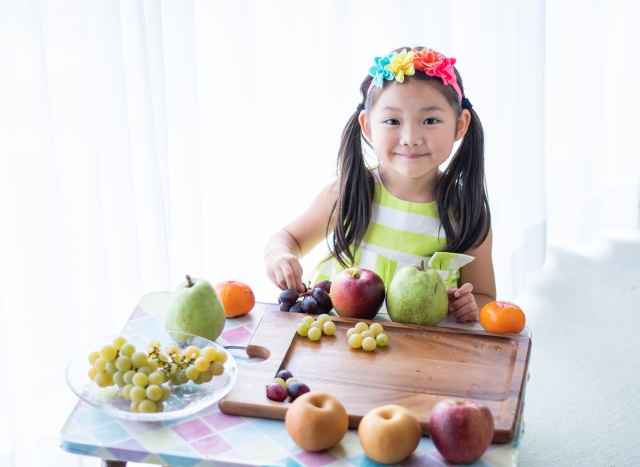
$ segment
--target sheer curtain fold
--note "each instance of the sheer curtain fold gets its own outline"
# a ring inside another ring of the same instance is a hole
[[[547,195],[554,203],[548,203],[549,237],[555,241],[586,243],[596,238],[606,229],[639,228],[640,179],[640,144],[636,135],[639,119],[635,110],[640,104],[640,93],[636,84],[640,76],[640,57],[637,52],[640,34],[635,22],[640,12],[640,7],[636,2],[617,0],[612,2],[591,1],[549,2],[547,6],[547,64],[545,110],[545,140]],[[567,30],[567,18],[571,18],[571,27]]]
[[[154,99],[153,92],[159,90],[159,86],[152,86],[152,76],[162,75],[162,69],[157,66],[152,68],[147,29],[148,22],[143,1],[124,1],[120,4],[121,12],[123,61],[125,73],[126,99],[128,112],[134,193],[133,202],[137,217],[136,223],[140,253],[141,276],[143,289],[150,290],[166,287],[169,279],[169,269],[164,200],[158,146],[154,104],[158,99]]]
[[[185,273],[195,277],[203,276],[205,272],[203,257],[203,208],[200,147],[199,135],[201,130],[199,119],[198,76],[196,54],[197,47],[196,40],[194,6],[194,2],[162,2],[161,7],[162,35],[164,55],[164,66],[166,95],[167,135],[169,186],[168,198],[170,216],[168,221],[170,264],[169,277],[172,285],[184,281]]]
[[[19,465],[37,465],[38,455],[30,441],[39,442],[42,431],[34,429],[35,422],[47,409],[65,398],[57,399],[64,387],[64,361],[74,347],[75,324],[71,293],[70,268],[63,231],[63,214],[53,138],[43,32],[40,26],[41,12],[36,2],[12,3],[3,2],[0,6],[0,111],[0,259],[1,322],[0,343],[7,367],[2,378],[2,395],[5,402],[0,410],[0,433],[9,436],[0,442],[0,460]],[[34,364],[41,361],[43,349],[51,349],[59,356],[46,365]],[[42,392],[37,384],[29,384],[35,376],[53,388]],[[49,419],[39,424],[42,429],[50,428]]]
[[[608,225],[637,225],[640,176],[638,144],[633,137],[638,120],[617,118],[640,100],[636,83],[640,69],[632,49],[639,36],[632,23],[638,7],[630,1],[553,3],[518,1],[401,0],[397,5],[404,16],[401,27],[390,27],[389,3],[376,0],[171,1],[145,0],[9,0],[0,2],[0,207],[0,355],[24,348],[28,359],[37,359],[42,343],[58,355],[43,371],[52,391],[41,397],[32,386],[19,383],[33,377],[22,365],[0,389],[0,397],[13,403],[0,408],[0,461],[28,467],[56,463],[60,465],[96,465],[96,460],[68,455],[57,447],[59,431],[75,401],[64,380],[65,364],[77,347],[118,331],[144,293],[173,289],[189,274],[211,280],[240,279],[251,284],[259,300],[274,301],[278,290],[266,280],[261,252],[268,237],[308,206],[321,188],[334,178],[341,130],[361,98],[357,89],[375,57],[401,46],[425,45],[457,58],[467,94],[485,127],[487,180],[493,217],[494,260],[500,298],[513,298],[521,286],[526,273],[543,263],[546,232],[582,241]],[[321,244],[302,264],[312,268],[325,247]],[[576,18],[569,36],[562,35],[569,12]],[[56,416],[41,416],[53,406]]]
[[[510,299],[523,287],[526,274],[544,263],[545,237],[545,219],[543,133],[544,80],[545,74],[544,47],[545,37],[544,2],[504,1],[495,2],[454,3],[454,45],[467,96],[471,101],[483,124],[485,135],[486,176],[492,215],[493,241],[493,257],[499,298]]]

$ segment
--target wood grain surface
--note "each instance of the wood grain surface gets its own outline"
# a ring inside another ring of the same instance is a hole
[[[364,415],[371,409],[388,404],[398,404],[411,410],[419,420],[424,435],[428,435],[428,417],[433,405],[445,397],[459,397],[476,399],[488,406],[494,416],[495,430],[493,443],[507,443],[513,438],[520,412],[531,344],[528,336],[517,334],[502,334],[380,321],[389,337],[389,344],[372,352],[350,348],[345,333],[359,320],[332,317],[337,329],[334,336],[324,336],[317,342],[296,334],[296,327],[305,315],[278,311],[278,305],[273,305],[266,310],[247,347],[247,354],[257,359],[239,364],[237,381],[228,395],[219,402],[220,411],[230,414],[283,420],[290,402],[273,402],[266,397],[265,387],[281,369],[288,369],[299,381],[307,383],[312,391],[329,392],[340,400],[349,414],[350,427],[356,428]],[[374,321],[364,320],[368,325]]]

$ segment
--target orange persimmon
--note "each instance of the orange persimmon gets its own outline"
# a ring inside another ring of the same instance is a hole
[[[525,314],[519,306],[509,301],[492,301],[484,306],[480,311],[479,318],[481,324],[486,331],[495,332],[519,333],[524,329],[526,322]]]
[[[240,281],[232,280],[217,283],[214,288],[224,307],[225,313],[227,318],[243,315],[252,310],[255,304],[255,297],[253,291],[247,284]]]

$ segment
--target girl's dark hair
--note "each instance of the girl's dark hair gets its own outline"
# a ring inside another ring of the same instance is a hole
[[[339,194],[331,212],[330,220],[327,226],[327,235],[331,221],[335,217],[335,225],[331,253],[345,268],[354,262],[355,248],[351,249],[351,245],[358,247],[370,222],[372,205],[374,193],[374,177],[366,163],[362,149],[362,141],[371,146],[363,137],[359,120],[360,110],[356,110],[354,114],[350,117],[342,133],[337,164],[337,170],[339,178]],[[360,89],[364,106],[368,87],[373,77],[369,76],[361,84]]]
[[[471,119],[466,133],[446,169],[437,177],[435,191],[437,207],[442,227],[446,235],[448,251],[462,253],[481,244],[486,238],[490,229],[491,219],[484,172],[484,143],[483,128],[476,112],[470,108]],[[342,133],[337,165],[339,180],[339,193],[331,213],[331,219],[335,218],[331,255],[345,267],[354,263],[356,249],[360,244],[370,222],[374,192],[374,177],[366,163],[362,149],[362,141],[371,146],[363,137],[358,118],[361,111],[357,110],[349,119]],[[441,79],[419,71],[404,79],[428,81],[444,95],[459,117],[462,112],[460,100],[454,88],[443,83]],[[373,78],[368,75],[361,84],[362,103],[367,115],[381,91],[375,86],[367,97],[367,91]],[[458,71],[454,68],[458,84],[464,96],[464,87]],[[398,52],[412,48],[404,47],[394,50]]]

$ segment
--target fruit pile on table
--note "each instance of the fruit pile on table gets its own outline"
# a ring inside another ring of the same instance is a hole
[[[385,301],[391,321],[435,326],[447,315],[448,299],[443,280],[437,272],[422,265],[404,267],[394,277],[387,290],[382,280],[375,272],[362,268],[345,269],[333,279],[306,286],[303,292],[282,290],[277,298],[280,312],[304,314],[295,328],[297,335],[318,343],[317,351],[322,351],[321,339],[335,339],[336,326],[331,315],[360,320],[345,332],[350,349],[375,352],[377,348],[393,344],[380,322],[365,323],[375,317]],[[223,372],[227,354],[208,347],[202,348],[171,343],[150,342],[145,352],[136,349],[123,338],[116,338],[113,343],[91,353],[89,377],[98,387],[119,386],[122,397],[131,401],[131,412],[152,412],[164,410],[163,402],[171,397],[171,387],[186,384],[206,384]],[[288,404],[285,423],[291,438],[303,449],[314,451],[329,449],[341,441],[348,427],[348,415],[342,403],[332,394],[314,391],[304,381],[298,381],[287,369],[281,369],[261,390],[269,401]],[[214,341],[221,333],[226,321],[250,312],[256,301],[249,286],[239,281],[224,281],[214,287],[205,280],[186,276],[186,281],[177,288],[169,303],[164,324],[169,334],[188,333]],[[429,418],[429,430],[435,445],[447,461],[454,463],[471,462],[479,458],[490,444],[494,433],[493,417],[488,408],[478,401],[452,398],[436,402]],[[414,451],[420,439],[421,429],[416,417],[406,408],[392,404],[375,408],[363,417],[357,430],[364,452],[373,460],[382,463],[399,463]],[[480,311],[480,322],[488,331],[519,333],[524,328],[525,318],[521,309],[510,302],[491,302]]]

